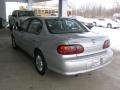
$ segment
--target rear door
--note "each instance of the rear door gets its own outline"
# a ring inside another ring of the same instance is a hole
[[[24,43],[25,47],[24,45],[26,51],[31,55],[33,55],[34,50],[37,46],[38,41],[39,43],[40,37],[40,33],[42,29],[42,27],[43,25],[41,20],[36,18],[33,18],[30,23],[28,28],[27,32],[24,33]]]

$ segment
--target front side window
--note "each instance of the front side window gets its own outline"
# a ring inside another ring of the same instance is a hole
[[[29,33],[38,34],[39,34],[42,29],[42,22],[39,20],[37,19],[33,19],[35,20],[31,20],[33,21],[31,22],[29,27],[28,30]]]
[[[52,33],[56,34],[69,33],[79,33],[88,32],[88,29],[79,22],[77,20],[73,19],[46,19],[46,22],[48,30]]]

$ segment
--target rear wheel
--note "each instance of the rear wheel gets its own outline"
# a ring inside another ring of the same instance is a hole
[[[43,56],[41,52],[39,51],[38,50],[35,54],[35,59],[34,63],[37,71],[42,75],[44,75],[46,73],[47,69],[47,65]]]

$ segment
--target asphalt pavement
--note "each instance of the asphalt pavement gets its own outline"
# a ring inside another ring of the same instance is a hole
[[[112,59],[113,61],[112,63],[105,67],[101,69],[90,72],[89,73],[81,74],[78,76],[66,76],[58,74],[49,70],[48,71],[45,76],[40,76],[36,71],[32,61],[33,59],[23,51],[21,49],[13,50],[11,44],[10,34],[7,28],[2,30],[0,30],[0,90],[120,90],[120,52],[118,51],[112,50],[114,51],[114,55]]]

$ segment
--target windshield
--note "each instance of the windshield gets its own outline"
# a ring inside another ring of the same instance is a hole
[[[34,12],[32,11],[21,11],[18,13],[19,17],[24,16],[34,16]]]
[[[47,27],[50,32],[54,34],[58,34],[69,33],[81,33],[88,32],[88,29],[79,22],[77,20],[73,19],[67,19],[63,18],[65,19],[47,19],[45,20],[46,22]]]

